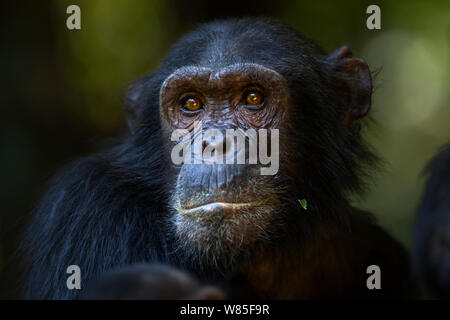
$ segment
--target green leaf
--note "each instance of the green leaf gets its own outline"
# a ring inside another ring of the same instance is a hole
[[[298,200],[300,204],[304,210],[307,210],[307,200],[305,199],[301,199],[303,200]]]

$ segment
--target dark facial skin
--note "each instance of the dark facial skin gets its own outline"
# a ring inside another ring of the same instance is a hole
[[[239,251],[257,239],[264,236],[273,214],[277,211],[278,202],[277,176],[260,176],[259,165],[239,164],[184,164],[176,170],[176,181],[171,204],[175,210],[174,219],[177,232],[180,237],[195,245],[202,251],[214,247],[214,251],[207,253],[219,257],[227,257],[227,262]],[[285,78],[275,71],[256,64],[242,63],[219,68],[211,68],[190,66],[176,70],[165,80],[161,88],[160,99],[161,103],[160,110],[164,134],[168,142],[174,129],[186,129],[191,133],[194,129],[194,121],[201,121],[203,131],[214,128],[224,133],[226,129],[282,129],[285,125],[287,111],[289,107],[289,93]],[[188,98],[198,103],[194,111],[185,108],[184,104]],[[213,141],[226,148],[225,136],[222,141]],[[252,103],[252,97],[256,103]]]
[[[216,128],[223,129],[228,128],[233,129],[240,128],[245,130],[249,128],[259,129],[263,128],[270,129],[279,128],[283,121],[287,106],[289,93],[285,79],[277,72],[259,65],[243,63],[229,66],[223,68],[185,67],[177,70],[165,80],[161,89],[161,117],[168,129],[185,129],[192,130],[194,121],[202,121],[203,129]],[[202,106],[197,112],[191,112],[182,107],[182,99],[187,96],[195,96],[201,100]],[[246,93],[259,92],[263,97],[263,101],[257,105],[251,105],[245,102]]]

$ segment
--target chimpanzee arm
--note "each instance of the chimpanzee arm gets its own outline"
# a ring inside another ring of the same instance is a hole
[[[429,163],[428,169],[432,173],[427,183],[425,191],[415,223],[413,247],[413,263],[417,274],[432,292],[440,296],[450,298],[450,182],[450,144]]]

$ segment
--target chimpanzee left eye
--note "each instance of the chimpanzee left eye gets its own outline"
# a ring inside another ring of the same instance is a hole
[[[262,102],[263,104],[264,99],[263,95],[259,92],[255,90],[250,90],[252,91],[247,91],[244,96],[244,102],[247,106],[254,107],[261,106]]]

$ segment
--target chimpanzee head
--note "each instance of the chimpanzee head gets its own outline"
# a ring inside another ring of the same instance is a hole
[[[334,218],[345,203],[345,192],[360,190],[359,170],[374,158],[360,139],[358,119],[366,115],[370,107],[372,88],[370,72],[366,63],[359,59],[352,58],[349,49],[344,47],[327,56],[314,44],[283,24],[269,19],[246,18],[238,20],[219,21],[204,25],[181,39],[172,49],[157,71],[140,79],[130,87],[127,98],[128,122],[138,150],[144,154],[148,139],[157,144],[163,154],[160,169],[165,178],[161,193],[165,193],[175,233],[179,243],[216,262],[229,264],[242,252],[256,242],[270,240],[280,234],[290,219],[310,219]],[[307,212],[298,203],[298,199],[307,199]]]

